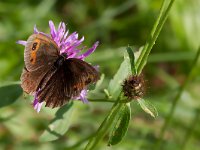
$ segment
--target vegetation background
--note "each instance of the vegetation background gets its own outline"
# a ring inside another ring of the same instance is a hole
[[[105,74],[106,85],[116,72],[123,59],[123,53],[127,44],[138,48],[144,45],[159,12],[161,0],[112,0],[108,1],[104,0],[87,0],[83,1],[77,0],[72,1],[66,0],[20,0],[0,0],[0,86],[13,82],[18,81],[24,64],[23,59],[23,52],[24,47],[16,44],[17,39],[26,40],[33,32],[33,28],[36,23],[38,30],[49,33],[48,21],[53,20],[57,26],[60,21],[66,22],[70,32],[77,31],[81,38],[84,34],[85,40],[84,44],[90,46],[97,40],[100,40],[100,45],[95,52],[86,61],[100,65],[100,71]],[[144,73],[146,82],[146,93],[145,97],[155,105],[160,115],[155,119],[144,113],[136,103],[132,103],[132,118],[127,134],[121,143],[112,147],[106,147],[107,136],[101,143],[98,148],[112,150],[150,150],[159,139],[159,133],[165,119],[171,107],[173,98],[177,91],[179,86],[183,84],[191,67],[191,63],[194,58],[200,42],[200,1],[196,0],[176,0],[171,11],[167,21],[163,28],[153,49],[143,73]],[[40,142],[39,138],[53,117],[55,110],[43,109],[38,115],[33,109],[30,102],[30,99],[18,94],[22,90],[17,88],[13,90],[8,88],[0,91],[0,149],[13,150],[27,150],[36,149],[40,150],[69,149],[82,149],[87,144],[87,140],[97,129],[111,106],[111,104],[105,103],[90,102],[87,106],[77,101],[77,110],[72,120],[72,124],[68,132],[61,138],[52,142]],[[187,149],[198,150],[200,146],[200,121],[199,117],[200,111],[200,63],[198,63],[193,80],[188,85],[182,94],[177,106],[169,127],[163,138],[163,149],[170,149],[175,150]],[[12,101],[9,105],[4,103],[7,96],[12,97]]]

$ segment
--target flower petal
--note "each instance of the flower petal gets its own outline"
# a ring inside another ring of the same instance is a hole
[[[56,36],[57,32],[54,25],[53,21],[50,20],[49,23],[50,33],[53,40]]]
[[[37,91],[34,96],[33,106],[34,108],[37,112],[38,114],[40,112],[43,102],[39,103],[37,96],[37,92],[38,93]]]
[[[79,99],[84,103],[88,103],[89,102],[86,97],[87,95],[87,90],[85,89],[83,89],[80,94],[79,98],[77,99]]]
[[[25,46],[27,43],[27,41],[19,40],[15,43],[20,44]]]
[[[37,34],[40,32],[38,30],[35,24],[34,27],[34,33]]]
[[[81,59],[82,59],[88,56],[95,51],[96,48],[99,44],[98,40],[96,43],[95,41],[95,44],[91,47],[93,48],[88,49],[88,51],[78,57]]]

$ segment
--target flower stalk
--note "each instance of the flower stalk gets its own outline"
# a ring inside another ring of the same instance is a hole
[[[164,134],[168,127],[175,111],[177,105],[183,92],[184,92],[184,90],[190,81],[192,80],[194,71],[196,70],[196,65],[200,56],[200,46],[197,52],[196,56],[193,61],[191,65],[191,68],[184,83],[179,89],[178,93],[177,94],[172,102],[172,106],[168,115],[167,116],[163,125],[160,132],[157,144],[154,146],[156,146],[155,150],[157,150],[161,149],[161,146],[162,142],[161,142],[163,138]]]
[[[119,103],[120,101],[120,97],[115,103],[111,109],[109,113],[100,126],[97,131],[94,137],[91,138],[89,142],[85,148],[85,150],[91,150],[95,149],[95,148],[103,137],[104,137],[107,132],[110,128],[112,124],[120,109],[124,104],[123,103]]]
[[[150,35],[146,43],[143,48],[139,57],[136,63],[136,67],[138,74],[139,75],[142,71],[144,67],[145,66],[149,55],[155,43],[162,28],[169,14],[169,12],[175,0],[171,0],[169,4],[166,9],[165,11],[166,0],[163,0],[160,11],[159,15],[154,25]]]
[[[187,147],[188,142],[195,130],[200,120],[200,109],[197,109],[195,113],[195,117],[194,117],[192,122],[190,126],[186,132],[184,139],[182,142],[180,150],[185,150]]]

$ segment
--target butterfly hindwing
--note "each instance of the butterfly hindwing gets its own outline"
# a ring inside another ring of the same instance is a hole
[[[38,94],[38,98],[40,102],[45,101],[46,103],[46,105],[45,106],[54,108],[55,107],[61,106],[66,103],[70,100],[70,97],[65,96],[64,90],[65,90],[66,83],[67,79],[65,78],[65,74],[63,69],[60,68],[53,74],[43,80],[43,83],[41,84],[42,87]],[[42,84],[46,84],[43,86]]]
[[[71,58],[66,60],[65,65],[66,77],[72,80],[68,80],[69,83],[66,86],[66,94],[70,96],[76,96],[74,92],[75,91],[77,91],[79,94],[88,84],[96,82],[99,78],[99,75],[96,69],[92,66],[84,61],[75,58]]]
[[[39,84],[42,79],[45,75],[45,73],[43,69],[38,69],[35,71],[30,72],[24,67],[21,77],[21,86],[26,93],[31,94],[35,92],[36,91]]]
[[[75,98],[79,96],[81,91],[90,83],[93,83],[97,81],[99,77],[98,73],[92,66],[85,62],[81,60],[73,58],[71,58],[66,60],[64,64],[59,68],[58,68],[52,76],[41,84],[45,84],[44,88],[42,88],[38,95],[38,100],[39,98],[40,102],[45,101],[47,107],[56,107],[61,106],[65,104],[71,99]]]

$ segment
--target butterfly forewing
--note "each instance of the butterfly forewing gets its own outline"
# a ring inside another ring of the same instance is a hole
[[[39,68],[43,68],[43,69],[47,68],[52,65],[55,60],[59,57],[59,53],[58,48],[54,41],[48,37],[42,34],[33,34],[28,38],[27,43],[25,47],[24,60],[25,58],[25,65],[28,71],[34,71],[38,69]]]

